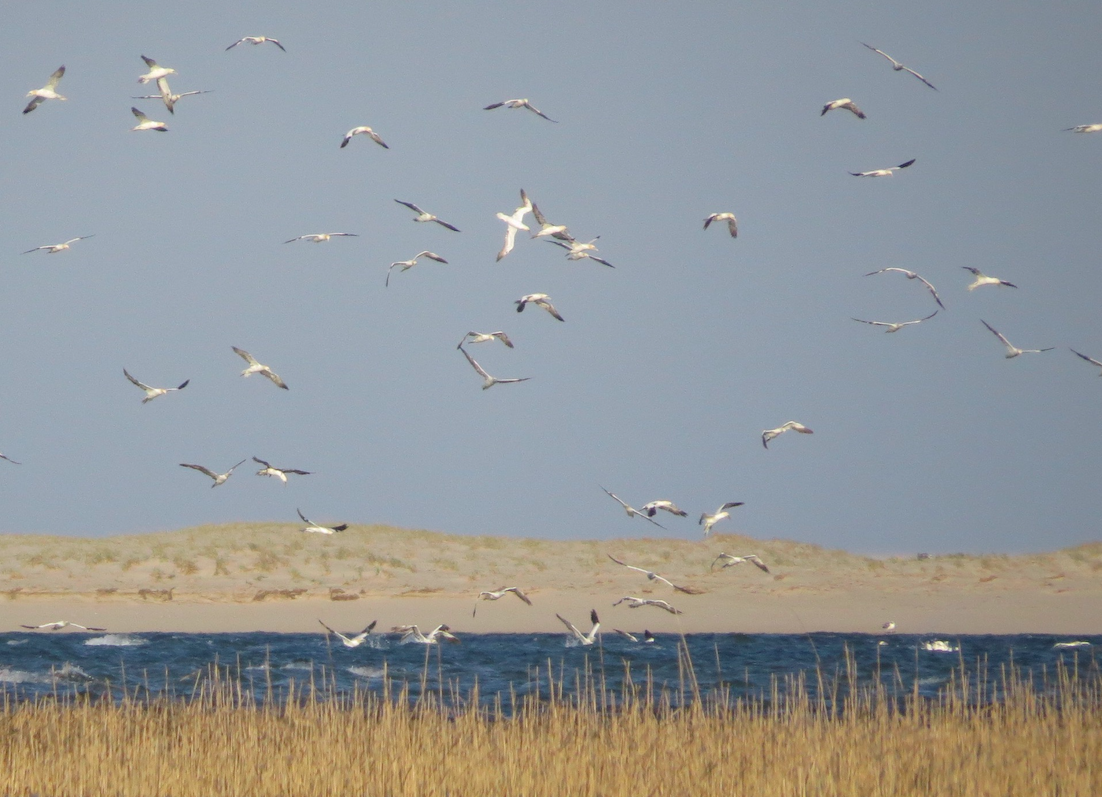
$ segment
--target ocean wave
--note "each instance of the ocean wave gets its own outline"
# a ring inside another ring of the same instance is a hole
[[[101,637],[95,637],[86,641],[84,644],[88,646],[112,646],[127,647],[146,645],[148,641],[142,638],[123,634],[108,634]]]

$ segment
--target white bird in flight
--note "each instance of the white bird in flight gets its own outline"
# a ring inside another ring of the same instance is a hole
[[[665,530],[665,527],[650,517],[644,512],[636,509],[625,502],[616,495],[605,488],[601,487],[604,492],[611,497],[625,509],[626,514],[630,517],[640,517]]]
[[[1065,129],[1065,131],[1069,131],[1077,133],[1093,133],[1102,132],[1102,124],[1083,124],[1085,125],[1080,125],[1070,128]]]
[[[639,643],[640,640],[634,634],[618,629],[613,629],[614,632],[624,637],[634,643]],[[645,629],[643,633],[643,638],[642,642],[645,644],[653,644],[656,640],[654,634]]]
[[[525,215],[532,211],[533,205],[524,189],[520,189],[521,203],[510,216],[502,212],[497,212],[496,217],[506,223],[506,232],[503,246],[495,259],[499,261],[509,254],[514,247],[516,234],[518,230],[530,231],[530,229],[523,221]]]
[[[703,526],[703,533],[706,538],[709,535],[714,525],[720,521],[730,517],[729,509],[744,505],[744,502],[727,502],[717,509],[715,513],[710,514],[702,513],[697,524]]]
[[[45,245],[33,248],[22,253],[25,254],[41,250],[45,250],[49,254],[61,252],[69,249],[71,244],[77,241],[95,236],[94,235],[81,236],[70,239],[62,243],[56,244]]]
[[[487,373],[468,352],[460,345],[458,348],[464,355],[470,364],[478,374],[482,376],[484,381],[482,387],[483,391],[497,384],[505,384],[522,382],[531,379],[530,377],[520,378],[496,378]]]
[[[821,117],[831,110],[844,109],[850,111],[856,116],[861,119],[866,119],[866,114],[860,110],[851,98],[843,98],[826,103],[821,112]]]
[[[509,348],[514,348],[514,345],[505,332],[501,331],[496,331],[488,333],[482,333],[469,331],[460,342],[457,348],[461,348],[466,343],[476,343],[489,342],[496,339],[500,341]]]
[[[540,225],[540,230],[531,236],[533,239],[544,237],[553,237],[563,241],[573,242],[574,238],[569,234],[568,226],[551,224],[546,218],[535,203],[532,203],[532,213],[536,220]]]
[[[907,326],[918,324],[935,316],[940,311],[936,309],[933,313],[923,318],[904,322],[893,322],[871,321],[850,317],[855,321],[871,325],[886,327],[885,333],[894,333]]]
[[[65,66],[63,65],[52,73],[46,85],[41,88],[29,91],[26,96],[32,98],[23,111],[23,114],[28,114],[36,108],[43,102],[48,99],[67,100],[67,98],[57,93],[56,90],[58,84],[65,72]]]
[[[403,272],[411,268],[416,265],[419,259],[424,258],[430,259],[445,264],[449,263],[446,259],[434,253],[427,250],[423,250],[410,259],[402,261],[396,261],[390,264],[385,282],[385,287],[389,286],[389,278],[394,267],[401,267],[400,271]]]
[[[1097,360],[1081,353],[1073,349],[1069,349],[1075,354],[1082,359],[1098,367],[1102,368],[1102,361]],[[1102,372],[1100,372],[1099,376],[1102,376]]]
[[[648,606],[653,606],[664,610],[672,614],[678,615],[684,613],[677,609],[664,600],[649,599],[632,596],[625,596],[613,604],[614,607],[626,602],[628,603],[628,607],[633,609]]]
[[[532,303],[547,311],[550,315],[560,321],[565,321],[562,317],[551,303],[548,294],[538,293],[523,296],[514,302],[517,306],[517,312],[519,313],[523,311],[526,304]]]
[[[339,232],[325,233],[301,235],[283,242],[284,243],[291,243],[301,240],[315,243],[328,242],[333,237],[358,237],[358,234]]]
[[[862,42],[863,46],[879,54],[891,62],[892,67],[894,71],[905,71],[911,74],[918,79],[931,88],[937,90],[933,84],[920,74],[899,62],[883,51]]]
[[[245,36],[224,49],[227,51],[235,47],[240,44],[245,43],[252,45],[259,45],[265,43],[273,43],[283,51],[286,52],[285,47],[275,38],[264,36]]]
[[[644,504],[639,510],[646,513],[648,517],[654,517],[659,509],[681,517],[687,516],[687,513],[676,506],[673,501],[665,500],[656,500]]]
[[[398,633],[402,635],[400,643],[438,644],[441,638],[454,643],[460,642],[459,638],[452,634],[448,625],[442,623],[427,635],[423,634],[416,625],[395,626],[391,629],[391,633]]]
[[[360,134],[366,134],[376,143],[385,148],[389,149],[388,145],[382,139],[370,126],[358,126],[349,130],[345,135],[339,148],[345,148],[353,137]]]
[[[69,627],[96,632],[103,632],[107,630],[106,628],[96,627],[88,627],[68,621],[61,620],[39,625],[21,625],[22,628],[33,630],[50,630],[54,631],[63,629]]]
[[[146,397],[141,401],[144,404],[160,396],[165,395],[172,392],[181,390],[188,386],[190,379],[186,380],[177,387],[169,388],[159,388],[150,386],[143,383],[136,379],[124,368],[123,370],[124,374],[129,381],[136,386],[145,391]]]
[[[556,120],[551,119],[532,105],[530,103],[528,99],[524,98],[507,100],[489,105],[484,107],[483,110],[493,110],[501,107],[505,107],[513,109],[521,108],[525,108],[550,121],[555,122]]]
[[[367,640],[371,632],[376,625],[377,621],[373,621],[365,628],[360,632],[354,635],[345,635],[336,631],[319,619],[319,623],[326,629],[326,631],[337,636],[345,647],[352,648],[358,647]]]
[[[572,637],[580,644],[586,646],[592,645],[595,641],[600,628],[600,624],[596,610],[592,608],[590,617],[592,623],[592,627],[588,634],[583,634],[571,623],[560,615],[556,613],[556,617],[566,626]]]
[[[915,272],[905,269],[897,267],[888,267],[876,271],[865,274],[864,276],[872,276],[887,272],[895,272],[904,274],[910,280],[918,280],[924,284],[940,307],[944,307],[936,290],[932,284]]]
[[[711,213],[704,221],[703,229],[707,230],[711,223],[716,222],[726,221],[729,233],[732,238],[736,238],[738,234],[737,220],[734,214],[729,212],[724,212],[720,213]]]
[[[800,423],[793,421],[789,421],[777,428],[763,431],[762,436],[763,447],[768,448],[768,442],[788,431],[793,430],[802,434],[814,434],[812,430]]]
[[[300,509],[295,508],[299,517],[307,525],[298,531],[305,533],[318,533],[328,535],[344,531],[348,528],[348,524],[346,523],[331,527],[322,526],[311,521],[304,516]]]
[[[207,93],[212,93],[212,90],[196,90],[175,94],[171,92],[167,79],[162,77],[157,80],[157,85],[159,90],[158,94],[135,96],[134,99],[161,99],[168,110],[174,114],[174,105],[183,97]]]
[[[472,614],[472,618],[476,615],[478,604],[480,600],[493,601],[498,600],[508,594],[513,593],[516,597],[529,606],[531,606],[532,602],[523,591],[516,587],[502,587],[495,591],[481,591],[477,597]]]
[[[603,265],[613,268],[614,266],[608,261],[591,254],[597,250],[595,243],[599,236],[587,242],[582,242],[574,240],[567,242],[569,243],[556,240],[547,242],[568,250],[566,258],[570,260],[590,259]]]
[[[296,469],[286,469],[276,468],[272,466],[268,462],[254,456],[251,458],[257,463],[264,467],[260,470],[255,475],[279,478],[283,483],[287,483],[287,474],[300,475],[312,475],[312,472],[308,472]]]
[[[1005,346],[1007,350],[1006,358],[1011,359],[1026,353],[1040,353],[1052,350],[1056,347],[1049,347],[1041,349],[1021,349],[1014,346],[1009,342],[1005,336],[1000,333],[985,321],[981,321],[987,329],[993,333]]]
[[[687,594],[700,594],[700,590],[690,587],[684,587],[677,585],[652,571],[630,565],[614,557],[610,554],[606,554],[614,562],[629,569],[637,571],[644,574],[650,580],[655,580],[660,581],[670,586],[675,590]]]
[[[213,479],[212,489],[226,482],[230,477],[236,468],[248,460],[243,460],[230,468],[227,472],[219,474],[201,465],[183,463],[179,463],[181,467],[193,469],[203,473]]]
[[[418,215],[411,221],[418,222],[434,222],[452,231],[461,232],[458,228],[442,220],[434,214],[429,213],[413,203],[395,199],[395,202],[404,206],[415,212]]]
[[[732,555],[721,552],[713,562],[711,566],[711,570],[715,568],[716,563],[722,560],[724,563],[721,569],[725,569],[729,567],[748,562],[764,572],[769,573],[770,571],[763,561],[756,554],[744,555]]]
[[[138,83],[149,83],[172,74],[176,74],[176,70],[172,68],[167,68],[159,66],[154,60],[142,55],[141,57],[149,69],[147,73],[138,78]]]
[[[143,131],[152,130],[160,132],[168,132],[167,123],[160,121],[152,120],[136,107],[132,107],[131,110],[133,115],[137,118],[139,123],[130,130],[133,131]]]
[[[894,167],[878,169],[857,173],[849,172],[850,175],[857,177],[889,177],[893,176],[895,170],[904,169],[915,163],[916,159],[912,159]]]
[[[249,363],[249,366],[241,372],[241,377],[248,377],[255,373],[258,373],[267,378],[279,387],[286,390],[289,389],[282,379],[266,365],[261,364],[250,354],[246,351],[235,346],[231,346],[232,350]]]
[[[972,283],[967,286],[967,290],[971,291],[979,287],[990,285],[998,285],[1017,288],[1015,284],[994,277],[990,277],[982,273],[978,268],[966,266],[962,266],[962,268],[972,273],[975,277]]]

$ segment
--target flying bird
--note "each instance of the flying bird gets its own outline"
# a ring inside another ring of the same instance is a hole
[[[70,239],[62,243],[39,246],[21,253],[25,254],[41,250],[45,250],[49,254],[60,252],[69,249],[71,244],[77,241],[95,236],[94,235],[81,236]]]
[[[594,644],[600,627],[600,624],[596,610],[592,608],[590,618],[591,616],[592,627],[588,634],[582,634],[574,625],[558,614],[555,615],[566,627],[573,638],[581,645],[588,646]]]
[[[684,614],[681,610],[676,609],[664,600],[647,599],[633,596],[625,596],[613,604],[614,607],[626,602],[628,603],[628,608],[638,608],[646,606],[654,606],[675,615]]]
[[[531,238],[553,237],[563,241],[573,242],[574,238],[570,235],[566,225],[556,225],[550,223],[539,209],[535,203],[532,203],[532,213],[536,220],[540,225],[540,230],[532,235]]]
[[[1070,349],[1072,352],[1082,359],[1098,367],[1102,368],[1102,361],[1097,360],[1081,353],[1073,349]],[[1102,376],[1102,372],[1100,372],[1099,376]]]
[[[680,509],[671,501],[667,500],[657,500],[646,503],[642,506],[640,511],[645,512],[648,517],[654,517],[658,509],[660,509],[675,515],[683,517],[687,516],[687,512]]]
[[[181,467],[193,469],[203,473],[213,479],[212,489],[222,484],[228,480],[236,468],[242,464],[247,460],[242,460],[224,473],[219,474],[203,466],[194,464],[179,463]]]
[[[430,259],[447,265],[448,261],[442,257],[430,251],[423,250],[409,260],[401,261],[397,261],[390,264],[385,282],[385,287],[389,286],[389,278],[393,268],[400,266],[403,272],[415,266],[419,259],[424,258]]]
[[[479,600],[495,601],[510,593],[515,594],[518,599],[531,607],[532,601],[528,598],[526,594],[516,587],[502,587],[495,591],[481,591],[477,597],[472,614],[472,618],[476,615]]]
[[[0,459],[3,459],[13,464],[17,465],[21,465],[22,463],[14,460],[4,454],[0,453]]]
[[[893,176],[895,170],[903,169],[908,167],[915,163],[916,159],[912,159],[894,167],[878,169],[857,173],[849,172],[850,175],[858,177],[889,177]]]
[[[802,434],[813,434],[813,431],[802,424],[794,421],[790,421],[777,428],[763,431],[762,436],[763,447],[768,448],[768,442],[788,431],[793,430]]]
[[[614,267],[610,262],[591,254],[597,250],[595,243],[599,236],[587,242],[583,242],[572,240],[568,243],[556,240],[547,242],[568,250],[566,258],[570,260],[590,259],[609,267]]]
[[[390,632],[401,634],[400,643],[438,644],[440,638],[457,643],[461,640],[451,633],[449,625],[441,624],[427,635],[423,634],[416,625],[394,626]]]
[[[973,282],[967,286],[967,290],[971,291],[979,287],[990,285],[1000,285],[1015,288],[1019,286],[1007,281],[985,275],[978,268],[966,266],[960,267],[972,273],[975,277]]]
[[[333,237],[358,237],[358,234],[339,232],[325,233],[301,235],[283,242],[284,243],[290,243],[302,240],[315,243],[327,242]]]
[[[496,214],[497,218],[505,222],[507,226],[503,246],[495,259],[499,261],[509,254],[514,247],[516,234],[518,230],[530,231],[530,229],[523,221],[525,215],[532,211],[533,205],[524,189],[520,189],[521,203],[510,216],[500,212]]]
[[[240,44],[245,43],[252,45],[259,45],[265,43],[273,43],[283,51],[286,52],[285,47],[276,39],[271,37],[261,36],[254,37],[252,36],[245,36],[224,49],[227,51],[235,47]]]
[[[655,521],[645,512],[637,510],[629,505],[613,493],[602,487],[601,488],[604,492],[611,497],[624,508],[629,517],[640,517],[665,530],[665,527]]]
[[[762,560],[756,554],[744,555],[740,556],[727,554],[721,552],[713,562],[711,566],[711,570],[715,568],[716,563],[722,560],[724,563],[721,569],[725,569],[729,567],[747,562],[752,564],[759,569],[766,573],[770,572],[768,568]]]
[[[614,632],[624,637],[634,643],[639,643],[640,640],[634,635],[628,632],[618,629],[613,629]],[[648,630],[644,630],[643,635],[643,644],[653,644],[655,641],[655,635]]]
[[[167,123],[160,121],[151,120],[141,111],[134,106],[131,109],[133,115],[137,118],[139,123],[130,130],[135,131],[141,131],[152,130],[160,132],[168,132]]]
[[[548,294],[536,293],[523,296],[514,302],[517,306],[517,313],[523,312],[526,303],[532,303],[547,311],[551,316],[560,321],[565,321],[562,317],[551,303]]]
[[[181,390],[188,386],[190,379],[186,380],[177,387],[169,388],[158,388],[147,385],[137,380],[124,368],[123,370],[124,374],[129,381],[136,386],[145,391],[146,397],[141,401],[144,404],[160,396],[165,395],[170,392]]]
[[[630,565],[614,557],[610,554],[606,554],[614,562],[629,569],[637,571],[644,574],[650,580],[655,580],[660,581],[670,586],[675,590],[687,594],[700,594],[701,591],[695,588],[679,586],[652,571]]]
[[[530,104],[529,100],[525,98],[519,99],[511,99],[485,106],[482,110],[493,110],[501,107],[505,107],[514,109],[521,108],[525,108],[550,121],[555,122],[556,120],[551,119],[532,105]]]
[[[496,339],[500,341],[509,348],[514,348],[514,345],[504,331],[496,331],[488,333],[482,333],[470,331],[464,337],[456,348],[461,348],[466,343],[477,343],[488,342]]]
[[[48,99],[67,100],[67,98],[57,93],[56,90],[58,83],[65,73],[65,66],[63,65],[52,73],[46,85],[41,88],[29,91],[26,96],[32,98],[23,111],[23,114],[28,114],[36,108],[43,102]]]
[[[1069,131],[1077,133],[1093,133],[1102,132],[1102,124],[1085,124],[1066,129],[1063,131]]]
[[[169,111],[174,114],[174,105],[183,97],[207,93],[212,93],[212,90],[196,90],[175,94],[171,92],[167,79],[162,77],[157,80],[157,85],[159,90],[158,94],[135,96],[134,99],[161,99]]]
[[[256,475],[279,478],[283,483],[287,483],[287,474],[300,475],[312,475],[312,472],[308,472],[296,469],[288,469],[276,468],[272,466],[268,462],[253,456],[252,459],[257,463],[263,466],[263,469],[257,471]]]
[[[882,624],[881,629],[888,633],[890,633],[894,631],[896,627],[896,623],[892,621],[889,621]]]
[[[883,51],[862,42],[863,46],[879,54],[888,60],[891,64],[894,71],[903,71],[908,72],[928,86],[932,89],[937,90],[933,84],[920,74],[899,62]]]
[[[434,214],[429,213],[413,203],[395,199],[394,201],[414,211],[418,215],[412,220],[415,222],[434,222],[452,231],[461,232],[458,228],[442,220]]]
[[[496,378],[487,373],[467,351],[460,345],[458,348],[464,355],[470,364],[480,376],[482,376],[484,381],[482,387],[483,391],[497,384],[507,384],[528,381],[531,377],[519,378]]]
[[[861,119],[866,119],[866,114],[860,110],[850,98],[844,98],[832,101],[823,106],[821,117],[829,111],[840,109],[848,110]]]
[[[319,623],[325,628],[327,632],[333,634],[339,638],[344,646],[350,648],[354,648],[359,646],[368,639],[369,635],[376,625],[377,621],[373,621],[365,628],[360,632],[354,635],[345,635],[336,631],[319,619]]]
[[[711,223],[716,222],[726,221],[729,233],[732,238],[736,238],[738,234],[737,220],[734,214],[729,212],[724,212],[720,213],[711,213],[704,221],[703,229],[707,230]]]
[[[33,630],[50,630],[54,631],[63,629],[69,627],[96,632],[103,632],[107,630],[106,628],[96,627],[88,627],[68,621],[61,620],[39,625],[21,625],[22,628]]]
[[[235,346],[231,346],[232,350],[249,363],[249,366],[241,372],[241,377],[248,377],[255,373],[258,373],[267,378],[279,387],[286,390],[289,389],[282,379],[266,365],[261,364],[250,354],[246,351]]]
[[[314,523],[305,517],[302,513],[300,509],[296,509],[299,517],[307,525],[298,531],[305,533],[317,533],[331,535],[338,532],[342,532],[350,526],[346,523],[331,527],[322,526]]]
[[[888,267],[876,271],[865,274],[864,276],[871,276],[887,272],[895,272],[904,274],[910,280],[918,280],[923,283],[929,291],[939,306],[944,309],[944,307],[936,290],[932,284],[915,272],[906,269],[895,267]]]
[[[170,74],[176,74],[176,70],[159,66],[154,60],[142,55],[141,57],[149,69],[147,73],[138,78],[138,83],[149,83],[168,76]]]
[[[744,505],[744,502],[728,502],[724,504],[712,514],[702,513],[698,521],[698,525],[703,525],[703,532],[705,537],[709,535],[714,525],[720,521],[730,517],[729,509]]]
[[[1014,346],[1009,342],[1005,336],[1000,333],[985,321],[981,321],[987,329],[993,333],[1005,346],[1007,350],[1006,358],[1011,359],[1026,353],[1040,353],[1054,349],[1056,347],[1049,347],[1041,349],[1021,349]]]
[[[886,327],[885,333],[894,333],[907,326],[918,324],[935,316],[940,311],[936,309],[933,313],[923,318],[904,322],[893,322],[871,321],[856,318],[852,318],[852,320],[871,325]]]
[[[360,134],[366,134],[376,143],[385,148],[389,149],[388,146],[378,134],[374,132],[372,128],[368,126],[357,126],[348,131],[343,138],[340,148],[345,148],[353,137]]]

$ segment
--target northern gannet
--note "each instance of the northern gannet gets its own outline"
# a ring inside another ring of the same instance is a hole
[[[429,213],[413,203],[395,199],[395,202],[404,206],[415,212],[418,215],[412,220],[415,222],[434,222],[452,231],[461,232],[458,228],[442,220],[434,214]]]
[[[592,627],[588,634],[583,634],[571,623],[560,615],[556,613],[556,617],[566,626],[573,639],[582,645],[587,646],[594,644],[600,627],[600,624],[596,610],[592,608],[590,618],[591,616]]]
[[[1065,129],[1064,131],[1069,131],[1077,133],[1093,133],[1102,132],[1102,124],[1083,124],[1085,125],[1080,125],[1070,128]]]
[[[376,625],[377,621],[373,621],[359,633],[348,636],[336,631],[319,619],[319,623],[325,628],[327,632],[333,634],[339,638],[344,646],[350,648],[354,648],[359,646],[368,639],[370,633]]]
[[[130,130],[135,131],[141,131],[152,130],[160,132],[168,132],[167,123],[160,121],[151,120],[141,111],[134,106],[131,109],[133,115],[137,118],[139,123]]]
[[[608,267],[614,267],[610,262],[591,254],[597,250],[595,243],[599,236],[587,242],[582,242],[574,240],[568,242],[556,241],[547,241],[568,251],[566,258],[570,260],[590,259]]]
[[[181,467],[193,469],[203,473],[213,479],[212,489],[222,484],[227,481],[237,467],[244,463],[247,460],[243,460],[230,468],[227,472],[219,474],[203,466],[194,464],[179,463]]]
[[[849,172],[850,175],[858,177],[883,177],[885,176],[892,177],[895,170],[904,169],[915,163],[916,159],[912,159],[894,167],[878,169],[857,173]]]
[[[531,238],[553,237],[563,241],[573,242],[574,238],[570,235],[566,225],[559,225],[551,224],[537,207],[535,203],[532,203],[532,213],[536,220],[540,225],[540,230],[532,235]]]
[[[514,348],[514,345],[504,331],[496,331],[488,333],[482,333],[470,331],[464,337],[456,348],[461,348],[464,343],[475,343],[488,342],[496,339],[500,341],[509,348]]]
[[[332,233],[325,233],[301,235],[283,242],[284,243],[291,243],[301,240],[316,243],[327,242],[333,237],[358,237],[358,234],[338,232]]]
[[[23,111],[23,114],[30,113],[43,102],[48,99],[66,100],[67,98],[57,93],[56,90],[58,84],[65,71],[65,66],[63,65],[52,73],[46,85],[41,88],[29,91],[26,96],[32,98]]]
[[[670,605],[667,601],[663,600],[649,599],[632,596],[625,596],[613,604],[614,607],[626,602],[628,603],[628,608],[638,608],[646,606],[654,606],[676,615],[684,613]]]
[[[887,272],[895,272],[904,274],[910,280],[918,280],[924,284],[940,307],[944,307],[936,290],[932,284],[915,272],[906,269],[895,267],[888,267],[876,271],[865,274],[864,276],[872,276]]]
[[[894,631],[896,627],[896,623],[892,621],[889,621],[882,624],[881,629],[887,633],[890,633]]]
[[[732,555],[721,552],[713,562],[710,569],[714,569],[716,563],[722,560],[724,563],[721,569],[725,569],[732,566],[748,562],[764,572],[769,573],[769,569],[764,563],[756,554],[744,555]]]
[[[532,602],[525,593],[516,587],[502,587],[495,591],[481,591],[477,597],[472,614],[473,618],[476,614],[479,600],[495,601],[510,593],[512,593],[527,605],[531,606]]]
[[[94,235],[81,236],[70,239],[62,243],[56,244],[45,245],[33,248],[22,253],[25,254],[41,250],[45,250],[49,254],[60,252],[69,249],[71,244],[77,241],[95,236]]]
[[[671,501],[667,500],[657,500],[646,503],[639,510],[646,513],[648,517],[654,517],[659,509],[663,510],[675,515],[683,517],[687,516],[687,512],[680,509]]]
[[[511,99],[485,106],[482,110],[492,110],[502,107],[506,107],[514,109],[519,108],[525,108],[550,121],[555,122],[556,120],[551,119],[543,113],[530,104],[529,100],[525,98],[519,99]]]
[[[104,632],[108,629],[99,627],[88,627],[68,621],[61,620],[39,625],[23,625],[20,627],[31,630],[60,630],[69,627],[96,632]]]
[[[423,634],[416,625],[394,626],[390,632],[401,634],[400,643],[437,644],[441,638],[451,642],[459,643],[460,639],[451,633],[449,625],[441,624],[427,635]]]
[[[307,525],[298,531],[305,533],[317,533],[331,535],[338,532],[342,532],[348,528],[348,524],[346,523],[331,527],[327,527],[316,524],[305,517],[302,513],[300,509],[296,509],[299,517]]]
[[[285,47],[276,39],[271,37],[261,36],[254,37],[252,36],[245,36],[224,49],[227,51],[235,47],[240,44],[245,43],[252,45],[259,45],[265,43],[273,43],[283,51],[286,52]]]
[[[467,351],[460,345],[458,348],[464,355],[470,364],[480,376],[482,376],[484,381],[482,387],[483,391],[497,384],[505,384],[522,382],[531,379],[530,377],[520,378],[496,378],[487,373]]]
[[[624,637],[634,643],[639,643],[640,640],[634,635],[628,632],[618,629],[613,629],[614,632]],[[653,644],[655,641],[655,635],[648,630],[644,630],[643,635],[643,644]]]
[[[626,514],[630,517],[640,517],[665,530],[665,527],[655,521],[644,512],[636,509],[625,502],[613,493],[602,487],[600,488],[611,497],[625,509]]]
[[[287,474],[300,475],[312,475],[312,472],[308,472],[296,469],[286,469],[276,468],[272,466],[268,462],[253,456],[252,458],[255,462],[264,466],[261,470],[257,471],[256,475],[279,478],[283,483],[287,483]]]
[[[826,103],[821,112],[821,116],[832,110],[841,109],[849,110],[860,119],[866,119],[866,114],[860,110],[850,98],[843,98]]]
[[[768,442],[788,431],[793,430],[802,434],[813,434],[813,431],[802,424],[794,421],[790,421],[777,428],[763,431],[762,436],[763,447],[768,448]]]
[[[712,514],[702,513],[697,524],[703,526],[703,530],[704,536],[708,536],[715,524],[722,520],[730,517],[729,509],[744,505],[744,502],[728,502],[724,504]]]
[[[923,318],[904,322],[893,322],[871,321],[850,317],[855,321],[871,325],[886,327],[885,333],[893,333],[898,331],[906,326],[918,324],[935,316],[940,311],[936,310],[933,313]]]
[[[138,82],[143,84],[155,81],[161,78],[166,77],[170,74],[176,74],[176,70],[172,68],[167,68],[159,66],[154,60],[142,55],[141,57],[150,71],[138,78]]]
[[[1054,349],[1056,347],[1049,347],[1041,349],[1025,350],[1016,347],[1011,344],[1004,335],[1001,334],[985,321],[981,321],[987,329],[993,333],[1005,346],[1007,350],[1006,359],[1014,358],[1026,353],[1040,353]]]
[[[212,90],[197,90],[185,92],[178,94],[172,93],[168,83],[167,78],[162,77],[157,80],[158,94],[146,95],[131,97],[135,99],[161,99],[168,110],[174,114],[174,107],[178,100],[184,97],[206,93],[212,93]]]
[[[349,130],[345,135],[339,148],[345,148],[353,137],[360,134],[367,134],[371,139],[384,148],[389,148],[388,146],[377,133],[376,134],[370,126],[358,126]]]
[[[652,571],[630,565],[614,557],[610,554],[607,554],[610,559],[617,564],[644,574],[650,580],[655,580],[663,582],[670,586],[675,590],[687,594],[700,594],[701,591],[695,588],[679,586]]]
[[[533,205],[524,189],[520,189],[521,203],[510,216],[502,212],[497,213],[496,217],[506,223],[506,232],[503,246],[496,258],[498,262],[511,252],[514,247],[516,234],[518,230],[530,231],[530,229],[523,221],[525,215],[532,211]]]
[[[1073,349],[1069,349],[1075,354],[1082,359],[1098,367],[1102,368],[1102,361],[1089,357]],[[1102,372],[1100,372],[1099,376],[1102,376]]]
[[[389,286],[389,278],[394,267],[399,267],[402,272],[415,266],[419,259],[424,258],[430,259],[447,265],[448,261],[442,257],[428,250],[423,250],[410,259],[403,261],[395,261],[390,264],[385,282],[385,287]]]
[[[704,221],[703,229],[707,230],[712,222],[726,221],[729,233],[732,238],[736,238],[738,234],[737,220],[734,214],[729,212],[724,212],[720,213],[711,213]]]
[[[990,277],[982,273],[978,268],[966,266],[960,267],[970,272],[976,277],[972,283],[966,287],[970,291],[980,287],[990,285],[998,285],[1017,288],[1015,284],[994,277]]]
[[[241,372],[241,377],[248,377],[255,373],[258,373],[267,378],[279,387],[286,390],[289,389],[282,379],[266,365],[261,364],[250,354],[246,351],[235,346],[231,346],[232,350],[249,363],[249,366]]]
[[[141,382],[136,379],[124,368],[123,370],[124,374],[129,381],[136,386],[145,391],[146,397],[141,401],[144,404],[160,396],[165,395],[170,392],[182,390],[188,385],[190,380],[186,380],[177,387],[171,388],[160,388],[152,387]]]
[[[536,293],[523,296],[514,302],[517,306],[517,313],[523,312],[526,303],[532,303],[547,311],[551,316],[560,321],[564,321],[563,317],[561,316],[551,303],[548,294]]]
[[[894,71],[905,71],[911,74],[918,79],[931,88],[937,91],[936,87],[920,74],[899,62],[883,51],[862,42],[863,46],[879,54],[891,62],[892,67]]]

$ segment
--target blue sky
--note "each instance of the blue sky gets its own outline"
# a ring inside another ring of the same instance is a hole
[[[391,524],[460,533],[581,539],[649,535],[655,527],[626,517],[598,485],[635,504],[672,498],[692,516],[663,520],[672,537],[697,539],[696,515],[729,500],[746,501],[726,530],[876,553],[1043,550],[1099,539],[1096,475],[1102,470],[1101,379],[1068,346],[1102,359],[1099,181],[1102,137],[1061,131],[1102,120],[1097,83],[1102,8],[1090,3],[799,3],[777,8],[683,2],[404,4],[187,3],[155,8],[109,3],[58,5],[44,31],[39,6],[13,5],[0,32],[0,183],[7,198],[0,234],[0,327],[7,345],[0,375],[0,450],[25,464],[0,468],[1,531],[102,535],[235,521],[294,520],[297,506],[315,521]],[[599,244],[613,271],[519,235],[516,250],[497,264],[504,227],[494,213],[513,211],[523,186],[550,219]],[[142,53],[176,69],[172,90],[214,90],[181,100],[173,117],[156,100],[136,101]],[[250,455],[316,473],[285,486],[242,469],[217,490],[180,461],[222,470]],[[467,330],[507,330],[517,348],[483,344],[470,350],[492,374],[533,378],[486,391],[454,345]],[[914,320],[936,308],[926,291],[899,275],[860,276],[888,265],[914,269],[936,285],[948,309],[892,336],[850,319]],[[65,63],[64,102],[50,101],[24,117],[24,95]],[[257,377],[243,380],[231,345],[247,349],[282,375],[289,392]],[[532,291],[551,294],[565,324],[533,308],[517,316],[512,301]],[[383,285],[387,266],[425,248],[448,258],[448,266],[425,261]],[[122,367],[149,384],[190,386],[144,406]],[[793,418],[816,430],[813,436],[785,435],[763,451],[760,432]],[[968,264],[1020,286],[966,292]],[[463,229],[416,224],[394,198],[415,202]],[[983,318],[1021,347],[1057,349],[1007,361]],[[739,217],[740,238],[700,226],[708,213],[731,210]],[[892,54],[939,86],[933,91],[860,45],[863,40]],[[132,132],[131,104],[170,124],[170,133]],[[481,111],[485,104],[525,96],[559,124],[520,110]],[[918,161],[891,179],[857,180],[846,172]],[[294,236],[330,230],[359,234],[322,245],[281,243]],[[20,255],[30,247],[90,234],[66,253]],[[224,48],[245,34],[279,37],[288,52],[269,46]],[[837,97],[853,97],[869,118],[819,110]],[[371,124],[391,149],[359,136],[340,150],[345,130]]]

